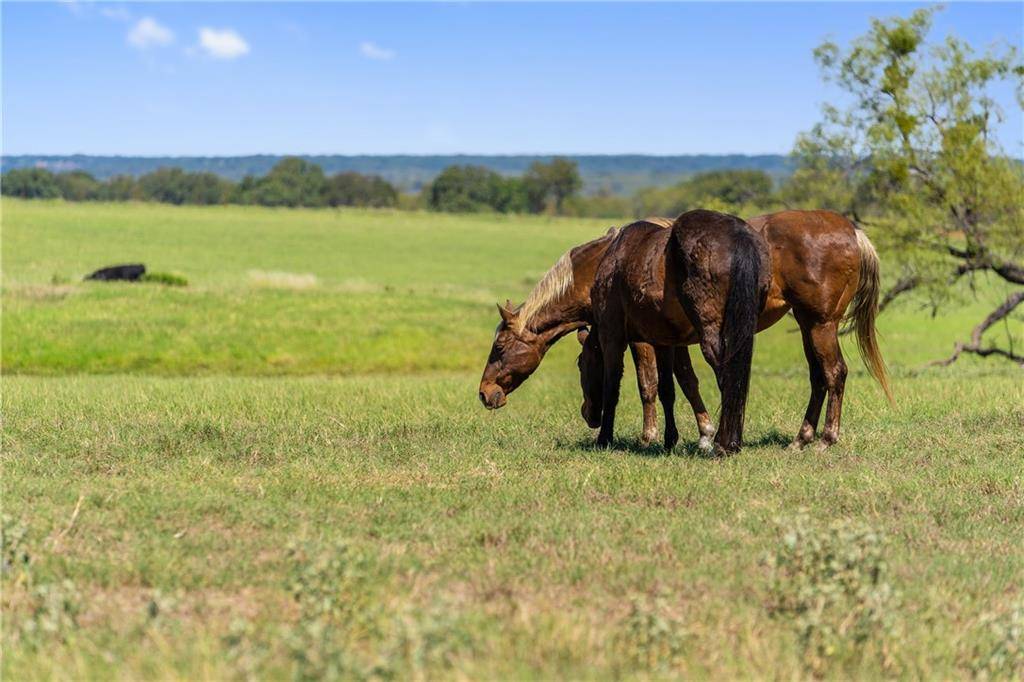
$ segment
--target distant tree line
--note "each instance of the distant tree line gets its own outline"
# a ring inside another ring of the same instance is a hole
[[[247,176],[237,183],[210,172],[189,172],[173,167],[164,167],[136,178],[129,175],[116,175],[102,182],[84,171],[55,173],[39,168],[12,169],[3,174],[0,189],[5,196],[47,199],[62,198],[68,201],[149,201],[174,204],[214,205],[219,204],[254,204],[267,206],[310,207],[336,206],[393,207],[398,204],[399,192],[394,186],[377,176],[346,172],[327,177],[319,166],[296,157],[287,157],[276,164],[267,175],[261,177]]]
[[[694,175],[673,186],[644,188],[631,197],[613,194],[610,190],[587,196],[581,195],[582,181],[576,161],[561,157],[535,161],[519,176],[508,176],[479,165],[453,165],[446,168],[417,195],[404,195],[382,177],[349,171],[327,176],[318,164],[299,157],[283,157],[263,176],[247,175],[237,183],[211,172],[191,172],[175,167],[163,167],[137,177],[119,174],[102,181],[82,170],[55,173],[41,168],[15,168],[3,174],[1,188],[5,196],[80,201],[148,201],[184,205],[242,204],[281,207],[357,207],[425,209],[443,212],[484,212],[550,214],[617,219],[655,215],[674,216],[690,208],[707,207],[747,215],[779,207],[792,191],[793,178],[776,190],[772,176],[762,170],[715,170]]]
[[[246,176],[236,183],[210,172],[190,172],[174,167],[163,167],[136,178],[128,175],[115,175],[104,182],[81,170],[57,173],[41,168],[15,168],[2,175],[3,195],[25,198],[62,198],[68,201],[149,201],[174,204],[214,205],[219,204],[246,204],[293,207],[351,206],[368,207],[394,207],[399,205],[400,195],[396,187],[378,176],[343,171],[328,178],[319,165],[298,157],[285,157],[264,176]],[[405,205],[447,212],[497,211],[521,213],[562,212],[568,199],[576,195],[583,186],[576,163],[563,158],[556,158],[549,162],[534,162],[521,177],[506,177],[480,166],[452,166],[443,170],[418,198],[410,198]]]

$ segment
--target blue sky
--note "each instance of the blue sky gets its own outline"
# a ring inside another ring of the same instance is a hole
[[[6,154],[228,155],[258,153],[384,153],[786,153],[798,132],[818,121],[821,104],[837,94],[823,85],[810,51],[827,36],[842,43],[866,31],[870,17],[909,13],[919,5],[908,3],[585,4],[71,3],[6,3],[2,3],[3,147]],[[980,4],[954,4],[938,15],[933,36],[954,32],[979,48],[999,40],[1021,45],[1024,16],[1022,3]],[[1008,151],[1021,154],[1021,117],[1009,86],[996,93],[1009,115],[999,134]]]

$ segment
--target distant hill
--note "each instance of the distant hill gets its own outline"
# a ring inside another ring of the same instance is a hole
[[[724,169],[760,169],[778,179],[789,175],[791,167],[788,157],[781,155],[689,155],[667,156],[629,155],[569,155],[578,162],[587,194],[604,191],[616,194],[631,194],[641,187],[671,185],[694,173]],[[53,171],[84,170],[101,179],[120,174],[141,175],[164,166],[174,166],[190,171],[209,171],[236,181],[247,175],[263,175],[282,157],[278,155],[263,155],[220,157],[146,157],[74,155],[67,156],[19,155],[2,157],[3,170],[25,167],[42,167]],[[477,155],[387,156],[301,155],[306,159],[318,164],[329,174],[345,171],[378,174],[406,191],[417,191],[432,180],[443,168],[455,164],[481,165],[507,175],[519,175],[533,162],[551,160],[549,155]]]

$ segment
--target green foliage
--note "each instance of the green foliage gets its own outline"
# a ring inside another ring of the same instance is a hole
[[[893,620],[897,606],[885,559],[886,542],[879,533],[863,525],[844,521],[834,522],[825,528],[814,525],[805,513],[779,524],[782,535],[780,546],[766,561],[771,570],[769,608],[772,614],[792,621],[804,651],[805,662],[813,672],[822,673],[837,661],[856,660],[868,652],[880,657],[884,663],[889,662],[894,637]]]
[[[108,201],[129,201],[139,198],[139,194],[136,181],[134,177],[127,175],[115,175],[110,178],[100,186],[97,199]]]
[[[561,213],[567,200],[574,196],[582,186],[576,162],[558,156],[548,163],[537,161],[531,164],[522,178],[506,177],[482,166],[457,165],[445,168],[425,191],[430,209],[447,212],[471,212],[494,211],[503,213],[516,212],[540,213],[546,211]]]
[[[459,213],[488,211],[513,212],[524,210],[526,206],[526,197],[521,183],[516,179],[504,177],[495,172],[483,167],[473,166],[451,166],[442,171],[427,190],[428,203],[431,209],[438,211]]]
[[[140,279],[140,281],[178,287],[183,287],[188,285],[188,280],[184,276],[172,273],[162,272],[155,272],[147,271]]]
[[[78,618],[82,608],[81,597],[74,583],[68,579],[58,582],[38,584],[31,588],[28,603],[28,615],[15,619],[15,626],[22,645],[30,649],[40,649],[50,646],[55,642],[67,642],[78,628]]]
[[[61,189],[52,173],[44,169],[32,168],[16,169],[5,172],[0,180],[0,187],[4,196],[9,196],[33,199],[41,199],[56,198],[61,196]]]
[[[230,190],[230,183],[211,173],[187,173],[178,168],[169,167],[156,170],[139,178],[137,183],[139,195],[143,200],[174,204],[193,204],[208,205],[225,203]]]
[[[770,206],[774,200],[772,179],[765,172],[757,170],[724,170],[697,174],[673,187],[648,189],[637,193],[634,202],[634,213],[637,217],[656,216],[674,217],[688,210],[699,208],[715,208],[729,212],[740,213],[746,208],[752,208],[752,212],[760,212]]]
[[[1023,104],[1024,71],[1016,48],[995,46],[981,55],[954,35],[935,45],[927,41],[936,7],[914,10],[909,17],[873,21],[870,30],[845,49],[827,41],[814,53],[827,79],[844,91],[850,104],[842,109],[826,105],[822,122],[799,138],[794,151],[799,167],[783,194],[792,202],[832,207],[871,225],[874,242],[898,256],[902,269],[925,285],[934,304],[948,296],[950,279],[965,273],[989,268],[1010,281],[1024,282],[1024,275],[1012,276],[1003,265],[1024,258],[1024,166],[999,149],[992,128],[1004,117],[990,93],[1004,81],[1018,86],[1018,106]]]
[[[327,181],[322,169],[317,165],[298,157],[286,157],[277,163],[266,176],[256,179],[245,178],[236,194],[239,202],[271,206],[297,207],[301,206],[314,207],[325,205],[325,191],[327,187]]]
[[[426,671],[439,671],[449,667],[454,656],[472,646],[471,639],[448,612],[437,609],[398,612],[385,608],[381,593],[387,583],[381,581],[381,566],[344,541],[323,545],[307,543],[290,547],[288,555],[291,571],[288,588],[299,607],[298,622],[285,633],[286,648],[295,667],[294,677],[301,680],[344,679],[404,679],[412,675],[421,679]]]
[[[326,204],[330,206],[348,206],[381,208],[398,206],[399,193],[395,187],[380,177],[373,175],[368,176],[353,172],[338,173],[327,180],[325,190],[325,196]]]
[[[561,213],[567,216],[595,218],[604,218],[614,220],[616,225],[626,224],[633,215],[633,201],[627,197],[618,196],[606,192],[602,192],[595,195],[589,196],[575,195],[565,200],[562,206]]]
[[[101,198],[102,186],[93,176],[83,171],[72,171],[56,174],[55,180],[61,192],[61,196],[68,201],[80,201],[95,200]]]
[[[1006,612],[1000,615],[988,614],[982,619],[985,632],[982,636],[982,642],[975,647],[970,663],[971,669],[976,678],[984,680],[1020,679],[1024,674],[1024,602],[1019,601]]]
[[[524,174],[521,180],[529,211],[535,213],[543,212],[549,207],[556,213],[561,213],[565,200],[577,193],[583,187],[576,161],[563,157],[556,157],[547,163],[537,161],[533,162]]]
[[[660,590],[654,597],[640,597],[632,599],[629,613],[617,634],[614,648],[616,655],[628,663],[629,668],[655,673],[666,674],[678,670],[685,660],[688,633],[682,620],[671,611],[668,594]]]
[[[5,589],[10,589],[15,586],[28,583],[30,566],[32,558],[29,552],[28,542],[29,534],[28,526],[19,520],[7,514],[3,514],[0,529],[0,562],[0,578]]]

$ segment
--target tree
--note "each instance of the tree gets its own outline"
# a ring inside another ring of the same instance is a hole
[[[870,30],[844,50],[828,41],[814,52],[827,80],[834,82],[849,96],[850,105],[843,109],[826,105],[823,121],[798,139],[795,152],[800,164],[789,195],[824,193],[832,186],[838,208],[862,223],[875,228],[879,239],[898,255],[904,272],[898,285],[902,291],[924,290],[936,307],[948,300],[952,282],[986,272],[1012,285],[1024,285],[1024,166],[1001,150],[992,130],[1003,114],[990,93],[1000,81],[1013,81],[1017,88],[1017,105],[1024,108],[1024,69],[1014,48],[993,48],[981,55],[952,35],[940,44],[926,44],[935,8],[915,10],[909,17],[873,21]],[[1004,356],[1024,365],[1024,357],[1012,349],[983,344],[981,334],[1008,316],[1024,301],[1024,292],[1016,290],[975,328],[971,341],[959,344],[949,363],[963,353]]]
[[[64,199],[68,201],[85,201],[99,199],[101,184],[89,173],[79,170],[56,174],[55,179]]]
[[[144,200],[175,204],[217,204],[225,202],[231,191],[231,183],[212,173],[187,173],[179,168],[164,167],[140,177],[138,181],[138,191]]]
[[[61,196],[61,190],[54,177],[50,171],[39,168],[24,168],[11,170],[3,174],[0,186],[3,195],[24,198],[56,198]]]
[[[711,208],[745,214],[749,213],[748,209],[758,210],[769,205],[774,200],[772,179],[765,171],[740,169],[711,171],[696,174],[673,187],[663,188],[652,188],[638,192],[635,198],[636,214],[642,216],[658,215],[673,217],[683,212],[696,208]]]
[[[354,172],[337,173],[326,181],[325,198],[327,205],[334,206],[387,207],[397,206],[398,201],[398,192],[396,188],[381,177],[373,175],[364,175]]]
[[[256,180],[246,195],[248,202],[269,206],[312,207],[325,205],[326,178],[321,167],[298,157],[286,157],[277,163],[266,176]]]
[[[99,189],[98,198],[107,201],[129,201],[137,198],[137,184],[135,178],[129,175],[115,175],[102,184]]]
[[[484,167],[455,165],[447,167],[440,173],[427,190],[428,204],[432,210],[451,212],[476,212],[492,210],[502,212],[512,212],[524,210],[526,206],[522,183],[513,178],[506,178]]]
[[[565,200],[579,191],[583,186],[576,162],[563,157],[555,157],[551,162],[545,163],[538,161],[533,162],[523,176],[522,182],[524,187],[529,210],[535,213],[543,212],[551,201],[556,212],[561,212]]]

